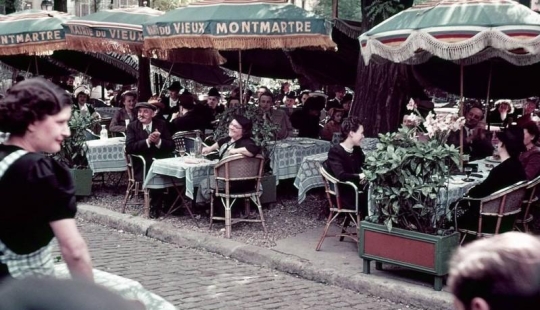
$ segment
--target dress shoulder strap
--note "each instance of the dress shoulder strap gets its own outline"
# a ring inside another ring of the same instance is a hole
[[[13,152],[5,157],[4,159],[0,161],[0,178],[2,178],[4,174],[12,164],[27,153],[29,153],[25,150],[18,150],[14,152]]]

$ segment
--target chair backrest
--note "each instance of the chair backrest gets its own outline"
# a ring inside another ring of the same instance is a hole
[[[179,148],[184,147],[187,153],[192,151],[188,148],[187,142],[187,138],[195,138],[197,134],[197,131],[180,131],[175,133],[172,137],[172,138],[175,143],[175,149],[176,153],[179,153]]]
[[[338,184],[342,184],[350,186],[358,193],[358,188],[353,183],[349,182],[342,182],[330,174],[325,167],[324,163],[320,165],[319,171],[323,179],[325,186],[325,190],[330,207],[333,208],[337,207],[338,210],[342,209],[342,202],[339,190]],[[358,213],[358,195],[355,195],[355,204],[356,210]],[[334,199],[331,199],[333,195]]]
[[[494,233],[498,234],[500,230],[503,217],[511,216],[517,214],[521,211],[521,205],[526,193],[528,184],[526,181],[522,181],[502,189],[484,198],[480,199],[480,213],[478,225],[478,231],[479,235],[483,232],[482,228],[484,217],[497,217]]]
[[[124,146],[124,154],[126,162],[128,178],[128,180],[132,180],[133,182],[137,182],[142,181],[143,183],[146,176],[146,162],[144,158],[142,156],[138,155],[131,154],[127,154]],[[136,178],[134,170],[134,166],[133,164],[135,158],[135,160],[139,160],[142,162],[143,168],[143,180],[136,180]]]
[[[522,206],[522,215],[523,215],[522,219],[523,221],[527,220],[530,211],[530,207],[537,197],[539,193],[540,187],[540,176],[537,176],[537,177],[529,182],[528,181],[527,188],[527,193],[524,201],[524,209]]]
[[[260,181],[263,175],[264,162],[264,158],[260,153],[254,157],[249,157],[241,155],[235,155],[226,157],[216,164],[214,168],[214,175],[218,184],[220,180],[225,182],[225,186],[224,190],[226,194],[230,194],[231,181],[247,181],[251,180],[256,181],[254,190],[259,192]]]

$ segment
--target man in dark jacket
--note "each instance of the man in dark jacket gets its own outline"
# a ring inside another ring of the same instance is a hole
[[[184,94],[180,96],[180,113],[183,114],[172,120],[171,126],[173,134],[180,131],[192,131],[197,129],[201,130],[204,129],[204,125],[202,121],[202,117],[195,108],[195,104],[193,96]]]
[[[182,88],[183,88],[178,81],[174,81],[168,88],[169,96],[161,98],[161,102],[164,107],[158,113],[159,116],[168,121],[171,119],[173,114],[179,112],[179,106],[180,100],[179,102],[180,92]]]
[[[141,155],[145,160],[145,167],[140,160],[134,160],[133,166],[136,180],[143,182],[143,177],[148,171],[152,163],[153,158],[162,158],[171,157],[175,147],[174,142],[168,129],[165,121],[159,118],[153,118],[156,108],[154,105],[144,102],[136,103],[135,109],[137,112],[137,120],[128,124],[126,135],[126,152],[129,154]],[[163,190],[150,190],[150,209],[150,214],[151,218],[157,218],[160,214],[163,202]]]

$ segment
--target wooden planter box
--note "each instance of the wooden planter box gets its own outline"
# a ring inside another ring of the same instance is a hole
[[[92,178],[93,174],[91,169],[70,169],[72,175],[75,187],[75,196],[90,196],[92,191],[92,183],[93,185]]]
[[[271,203],[276,201],[276,185],[277,181],[275,175],[266,175],[261,178],[261,183],[263,190],[263,192],[260,198],[261,204]]]
[[[448,262],[454,250],[459,245],[459,233],[455,233],[447,236],[439,236],[431,235],[395,228],[389,233],[386,226],[378,224],[362,221],[359,228],[359,255],[363,260],[363,272],[369,274],[370,272],[370,263],[373,259],[376,263],[376,268],[381,269],[383,263],[388,263],[433,275],[435,276],[434,283],[434,289],[440,291],[443,285],[443,278],[448,272]]]

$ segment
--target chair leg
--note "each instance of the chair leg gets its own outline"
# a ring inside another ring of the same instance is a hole
[[[150,208],[150,204],[149,191],[150,190],[147,189],[143,190],[144,202],[144,213],[146,217],[149,217]]]
[[[338,215],[338,213],[335,214],[331,211],[328,218],[327,222],[322,235],[317,245],[316,250],[317,251],[319,251],[325,238],[328,232],[328,230],[331,224],[335,219]]]
[[[460,245],[462,245],[465,240],[467,236],[467,233],[463,233],[463,236],[461,240],[460,241]]]
[[[346,215],[346,216],[342,225],[341,231],[341,235],[339,239],[340,243],[341,242],[344,240],[344,236],[343,235],[347,233],[347,228],[350,223],[350,219],[349,216]]]
[[[213,224],[214,208],[214,195],[212,191],[210,201],[210,220],[209,218],[210,224],[209,229],[212,229]]]
[[[263,226],[264,233],[267,234],[267,229],[264,216],[263,214],[262,205],[260,202],[260,200],[259,196],[256,196],[256,203],[258,210],[262,226]],[[248,200],[247,200],[248,202],[250,201]]]
[[[131,192],[133,189],[134,184],[131,182],[129,182],[127,188],[125,197],[122,210],[122,213],[125,213],[126,208],[128,200],[129,200]]]
[[[231,210],[230,199],[227,197],[224,204],[225,206],[225,237],[229,239],[231,238],[231,228],[232,224],[231,217]]]

